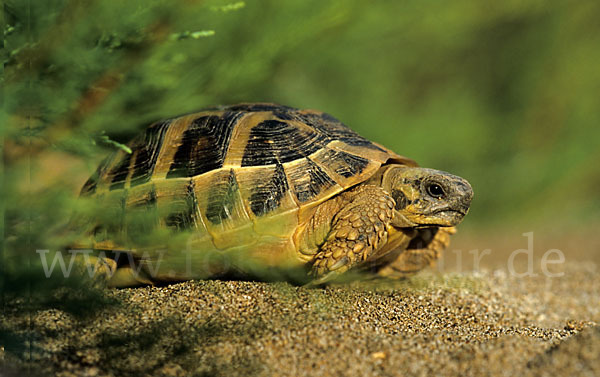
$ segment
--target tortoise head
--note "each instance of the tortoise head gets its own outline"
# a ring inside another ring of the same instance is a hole
[[[473,191],[469,183],[463,178],[441,171],[431,169],[398,165],[392,165],[383,173],[381,183],[384,189],[389,192],[395,201],[395,214],[392,225],[399,228],[437,226],[454,226],[461,222],[468,211],[473,195]]]

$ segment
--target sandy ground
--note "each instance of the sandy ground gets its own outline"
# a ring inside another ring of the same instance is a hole
[[[20,336],[12,345],[5,345],[1,352],[4,375],[111,376],[267,376],[271,375],[382,376],[600,376],[600,328],[594,325],[600,322],[600,269],[595,256],[591,259],[567,257],[564,263],[553,266],[551,278],[538,266],[533,269],[536,276],[517,276],[496,259],[477,271],[452,272],[447,264],[444,272],[430,271],[401,282],[372,281],[310,289],[289,284],[235,281],[193,281],[161,287],[113,290],[106,293],[117,302],[83,318],[55,309],[36,311],[28,315],[14,305],[6,305],[1,327]]]

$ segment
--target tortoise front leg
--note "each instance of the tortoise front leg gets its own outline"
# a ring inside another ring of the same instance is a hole
[[[387,242],[387,229],[393,217],[394,200],[380,187],[369,185],[362,185],[341,195],[342,201],[339,212],[333,217],[332,226],[325,241],[319,249],[313,260],[312,271],[313,275],[320,277],[319,282],[330,280],[334,276],[346,271],[376,254],[377,250]]]
[[[456,227],[441,227],[437,228],[419,230],[419,234],[414,238],[408,246],[395,260],[378,271],[378,275],[390,278],[404,278],[410,276],[431,265],[441,256],[441,252],[448,247],[450,240],[450,236],[456,232]]]

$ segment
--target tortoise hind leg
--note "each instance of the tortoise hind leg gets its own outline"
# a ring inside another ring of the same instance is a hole
[[[76,262],[83,268],[90,272],[94,280],[109,287],[119,287],[117,288],[131,287],[152,284],[150,279],[139,267],[135,269],[129,264],[122,265],[118,265],[117,261],[105,255],[103,251],[97,255],[81,254],[76,255]]]
[[[90,250],[71,250],[75,265],[78,272],[84,274],[98,282],[106,282],[110,280],[114,274],[117,268],[117,263],[112,259],[102,256],[92,254]]]
[[[109,287],[123,288],[130,287],[135,287],[143,285],[153,285],[152,281],[141,271],[135,271],[132,267],[128,266],[123,266],[116,269],[114,273],[107,283]]]
[[[412,240],[407,249],[400,254],[394,261],[383,267],[377,272],[379,276],[391,278],[403,278],[408,277],[433,264],[441,256],[441,252],[448,247],[451,235],[456,233],[456,227],[441,227],[434,229],[428,229],[420,230],[418,236]]]

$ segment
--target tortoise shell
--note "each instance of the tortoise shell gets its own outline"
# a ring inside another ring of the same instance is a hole
[[[125,224],[140,207],[145,218],[151,217],[155,227],[193,231],[195,244],[201,249],[228,250],[250,249],[267,255],[263,258],[274,264],[281,258],[297,258],[292,235],[317,205],[337,194],[370,178],[384,163],[395,163],[417,166],[414,162],[362,137],[328,114],[312,110],[301,110],[275,104],[259,103],[236,105],[208,110],[154,123],[128,145],[133,153],[120,151],[104,162],[82,188],[82,195],[102,199],[107,204],[107,217],[119,219],[118,224]],[[96,249],[112,249],[137,250],[131,229],[124,226],[117,230],[122,236],[114,237],[115,232],[101,233],[98,226],[92,247]]]

